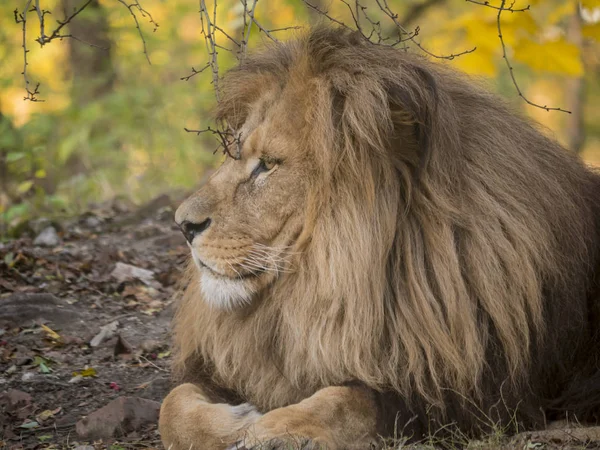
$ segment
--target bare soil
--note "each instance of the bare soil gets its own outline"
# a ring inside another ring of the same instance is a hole
[[[0,399],[0,449],[71,448],[86,444],[101,448],[145,448],[160,447],[155,424],[114,441],[82,442],[75,433],[75,422],[119,396],[127,395],[160,401],[169,390],[169,330],[174,292],[188,253],[184,239],[173,223],[173,206],[169,197],[162,197],[138,210],[120,201],[101,206],[78,218],[60,223],[37,224],[38,229],[53,225],[58,231],[59,243],[55,246],[37,246],[33,244],[36,231],[25,232],[22,238],[0,244],[0,396],[4,391],[4,401]],[[113,273],[119,262],[152,271],[151,278],[141,281],[135,278],[123,279],[123,274]],[[117,321],[116,331],[95,348],[89,344],[103,327]],[[16,406],[7,405],[7,393],[17,390],[30,395],[31,399]]]

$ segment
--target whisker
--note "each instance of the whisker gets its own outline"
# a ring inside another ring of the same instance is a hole
[[[227,265],[236,273],[239,279],[241,279],[243,278],[241,274],[236,270],[230,262],[226,261]]]

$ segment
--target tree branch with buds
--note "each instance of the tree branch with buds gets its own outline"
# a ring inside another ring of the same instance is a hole
[[[29,63],[28,59],[27,30],[28,13],[36,13],[39,26],[39,36],[35,39],[42,47],[55,40],[72,39],[86,45],[100,49],[107,50],[106,48],[95,45],[69,33],[65,34],[63,29],[86,9],[95,0],[86,0],[68,16],[65,14],[65,19],[56,21],[57,25],[49,34],[46,31],[47,25],[46,20],[46,16],[52,14],[52,12],[43,8],[40,4],[40,0],[27,0],[22,11],[17,8],[14,11],[14,19],[16,23],[21,25],[23,56],[23,69],[22,74],[24,79],[26,95],[23,99],[35,102],[44,102],[39,98],[40,90],[39,91],[40,84],[38,81],[32,89],[33,83],[29,80],[28,69]],[[140,37],[143,44],[143,51],[149,64],[150,60],[147,50],[147,47],[145,39],[141,29],[137,14],[139,14],[154,26],[154,32],[159,26],[150,13],[142,7],[138,0],[135,0],[129,4],[124,0],[116,0],[128,9],[133,18]]]

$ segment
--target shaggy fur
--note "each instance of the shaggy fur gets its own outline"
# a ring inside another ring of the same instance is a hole
[[[342,30],[318,29],[299,39],[271,46],[268,50],[251,57],[227,76],[218,116],[236,128],[243,125],[267,85],[283,93],[296,92],[292,126],[302,143],[296,150],[311,163],[311,182],[303,214],[303,228],[289,252],[288,267],[247,306],[232,310],[213,308],[202,298],[198,271],[191,267],[190,279],[175,319],[176,372],[180,379],[200,383],[220,401],[247,401],[263,412],[299,402],[324,387],[356,383],[374,390],[385,434],[409,421],[414,437],[451,422],[465,432],[477,434],[499,423],[529,427],[542,425],[547,418],[575,414],[581,420],[595,420],[600,411],[598,285],[600,238],[600,178],[577,159],[467,77],[413,54],[373,44]]]

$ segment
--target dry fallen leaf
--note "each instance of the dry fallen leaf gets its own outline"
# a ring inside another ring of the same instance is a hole
[[[74,377],[79,377],[77,376],[84,377],[93,377],[97,375],[96,369],[92,367],[87,367],[82,370],[83,371],[77,372],[73,372],[72,375]]]
[[[41,328],[45,331],[47,337],[52,340],[55,341],[60,342],[61,340],[61,336],[56,332],[49,327],[43,324],[41,324]]]

